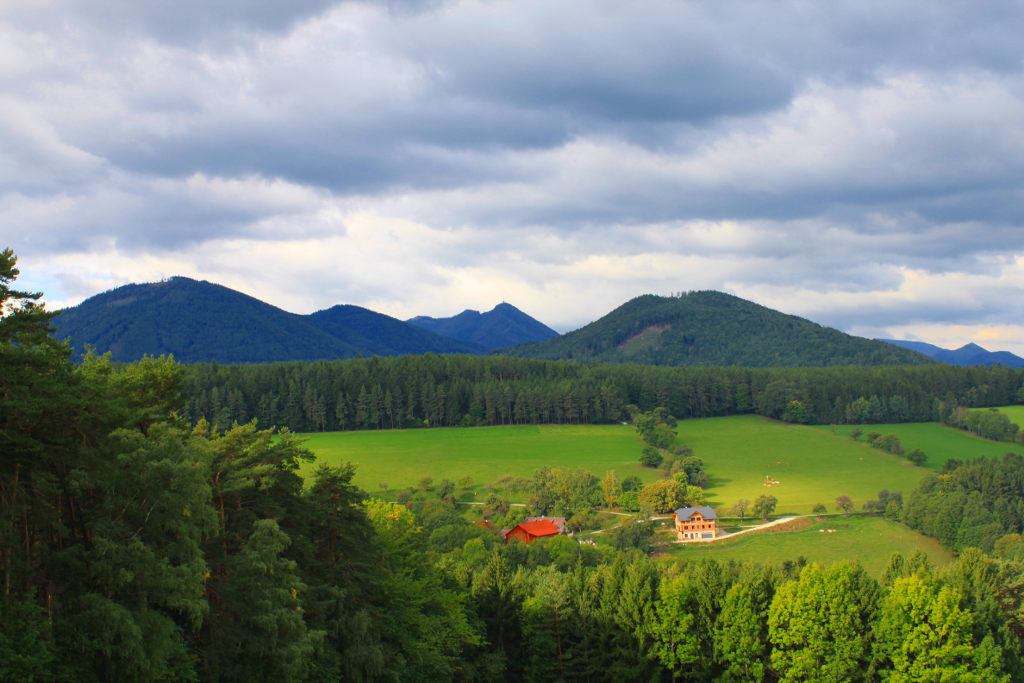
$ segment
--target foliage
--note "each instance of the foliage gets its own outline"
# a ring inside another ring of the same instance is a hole
[[[663,457],[660,451],[655,446],[648,445],[643,448],[639,461],[640,460],[641,465],[652,468],[658,467],[663,461]]]
[[[677,482],[669,480],[662,480],[648,485],[643,489],[639,499],[641,507],[648,506],[656,512],[665,513],[672,511],[688,503],[689,496],[687,488]]]
[[[1024,457],[1008,452],[1002,459],[979,458],[970,463],[950,463],[954,466],[946,475],[928,474],[911,494],[905,504],[904,521],[910,526],[936,538],[947,547],[958,550],[969,547],[991,551],[999,538],[1007,534],[1020,533],[1024,527],[1024,506],[1020,505],[1024,497],[1024,484],[1019,475],[1024,467]]]
[[[798,580],[782,585],[774,597],[768,614],[769,638],[772,644],[771,663],[783,683],[808,680],[835,683],[860,680],[871,656],[870,625],[875,615],[875,599],[877,584],[856,564],[840,563],[826,569],[814,563],[802,571]]]
[[[766,522],[768,518],[773,512],[778,502],[776,496],[766,495],[762,495],[755,499],[753,507],[753,514]]]

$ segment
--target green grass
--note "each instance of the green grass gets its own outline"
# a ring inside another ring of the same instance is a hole
[[[936,568],[943,566],[952,561],[952,555],[941,547],[938,542],[899,524],[878,517],[855,515],[849,517],[829,516],[822,522],[813,521],[809,527],[800,531],[744,534],[734,540],[703,544],[674,544],[668,547],[665,560],[698,560],[709,556],[724,562],[732,559],[738,562],[766,562],[776,564],[803,556],[809,561],[829,565],[836,561],[858,559],[869,573],[877,578],[885,568],[892,553],[898,551],[908,558],[916,548],[922,549]],[[819,529],[837,529],[834,534],[820,533]]]
[[[555,425],[535,426],[525,426],[367,431],[305,434],[311,440],[305,445],[317,454],[319,462],[334,464],[347,461],[359,463],[353,482],[372,493],[379,491],[379,482],[386,481],[391,490],[417,484],[421,477],[430,476],[437,482],[445,478],[453,481],[468,475],[476,479],[478,496],[485,485],[504,475],[531,477],[535,470],[545,465],[588,469],[602,479],[607,470],[614,469],[620,479],[635,473],[647,484],[659,478],[656,471],[639,466],[638,459],[642,444],[633,427],[618,425],[584,426]],[[315,465],[305,465],[300,473],[306,475]],[[513,502],[521,502],[520,497],[512,496]]]
[[[703,461],[710,478],[709,503],[714,506],[731,505],[741,498],[752,500],[765,493],[778,499],[777,513],[808,514],[816,503],[823,503],[833,509],[835,497],[848,494],[859,507],[883,488],[908,492],[915,488],[926,471],[901,458],[816,428],[779,422],[756,416],[740,416],[679,421],[678,441],[688,444]],[[767,474],[781,483],[770,487],[763,485]]]
[[[983,456],[989,458],[1000,458],[1007,452],[1014,452],[1024,454],[1024,449],[1019,444],[991,441],[963,431],[937,423],[909,423],[905,424],[859,425],[836,425],[836,437],[848,442],[847,434],[857,426],[865,432],[877,431],[883,434],[894,433],[898,435],[902,446],[908,451],[919,447],[929,458],[923,467],[939,472],[947,459],[970,460]],[[814,428],[831,434],[829,426],[819,426]],[[1012,420],[1017,422],[1009,409],[1001,408]],[[1024,414],[1024,406],[1014,406],[1010,408],[1021,408]]]
[[[998,410],[1008,416],[1012,422],[1024,427],[1024,405],[1013,405],[1011,406],[999,407]]]
[[[304,435],[319,461],[334,464],[347,461],[359,463],[354,482],[371,493],[379,491],[378,484],[385,480],[392,490],[416,484],[422,476],[455,480],[468,475],[476,479],[478,496],[484,486],[505,474],[528,477],[541,465],[582,467],[602,478],[607,470],[615,469],[620,479],[634,473],[647,483],[658,479],[658,472],[638,466],[641,443],[632,426],[531,426],[368,431]],[[787,424],[753,416],[683,420],[678,425],[679,442],[686,443],[702,458],[710,479],[709,503],[717,507],[769,493],[778,499],[778,513],[807,513],[818,502],[833,506],[835,497],[848,494],[858,506],[884,489],[911,491],[925,471],[898,457],[812,427]],[[780,485],[764,487],[766,474],[780,481]]]

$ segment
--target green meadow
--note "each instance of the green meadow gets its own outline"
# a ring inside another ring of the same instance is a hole
[[[941,567],[952,561],[952,555],[941,547],[938,542],[897,523],[878,517],[862,515],[842,516],[829,515],[821,522],[809,519],[808,527],[795,531],[771,531],[744,534],[736,539],[704,544],[673,544],[668,546],[664,557],[666,561],[695,560],[710,557],[723,561],[780,563],[786,560],[795,560],[802,556],[810,561],[828,565],[837,561],[857,559],[871,575],[878,577],[885,568],[892,553],[898,551],[908,558],[918,547],[925,552],[934,566]],[[835,529],[836,533],[821,533],[820,529]]]
[[[1001,458],[1006,452],[1015,452],[1024,455],[1024,449],[1020,444],[993,441],[938,423],[909,423],[903,424],[857,425],[836,425],[836,437],[849,441],[848,433],[857,426],[865,432],[877,431],[883,434],[894,433],[898,435],[901,445],[908,451],[918,447],[927,454],[928,459],[924,465],[927,469],[939,471],[947,459],[970,460],[983,456],[987,458]],[[1008,408],[999,408],[1016,423],[1017,419]],[[816,426],[816,430],[831,433],[831,426]],[[1011,406],[1015,409],[1019,408],[1024,420],[1024,406]],[[862,443],[863,447],[873,451],[866,443]]]
[[[999,407],[998,410],[1008,416],[1012,422],[1024,427],[1024,405],[1013,405],[1011,406]]]
[[[817,502],[834,508],[835,497],[849,495],[858,508],[882,489],[909,491],[916,487],[925,471],[901,458],[812,427],[782,423],[755,415],[679,421],[677,441],[688,444],[703,461],[710,480],[709,501],[714,506],[731,505],[741,498],[752,500],[761,495],[770,494],[778,499],[777,513],[807,514]],[[766,475],[778,481],[778,485],[764,486]]]
[[[430,476],[436,482],[446,478],[453,481],[471,475],[476,482],[478,491],[503,475],[531,477],[535,470],[543,466],[583,467],[603,479],[607,470],[615,469],[620,479],[634,473],[647,484],[659,478],[657,472],[640,466],[638,460],[642,444],[633,427],[620,425],[529,425],[523,426],[365,431],[304,434],[310,441],[305,445],[318,455],[318,461],[333,464],[344,462],[358,463],[354,483],[372,493],[378,491],[380,482],[386,482],[391,490],[416,485],[421,477]],[[302,473],[307,473],[316,464],[304,466]],[[513,495],[513,502],[521,502]]]
[[[658,479],[658,472],[638,465],[641,443],[632,426],[530,426],[340,432],[304,435],[310,439],[307,446],[317,454],[319,461],[333,464],[349,461],[359,464],[354,482],[370,492],[377,492],[382,481],[392,490],[416,484],[422,476],[431,476],[436,481],[473,476],[479,489],[503,475],[530,477],[542,465],[586,468],[600,477],[613,468],[620,478],[636,473],[646,483]],[[677,442],[687,443],[703,461],[711,483],[707,490],[710,504],[717,507],[769,493],[778,499],[778,513],[809,513],[816,502],[833,506],[836,496],[849,495],[859,507],[883,488],[908,492],[915,487],[925,471],[898,457],[812,427],[787,424],[753,415],[679,421]],[[764,487],[766,475],[781,483]]]

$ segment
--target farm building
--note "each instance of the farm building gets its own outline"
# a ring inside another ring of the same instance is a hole
[[[673,515],[675,523],[678,540],[685,541],[714,539],[717,535],[717,515],[712,508],[704,506],[698,507],[688,507],[677,509]]]
[[[525,523],[540,521],[548,521],[555,525],[560,533],[565,533],[566,517],[542,517],[526,517],[524,520]]]
[[[531,544],[536,539],[560,534],[558,527],[550,521],[546,520],[540,520],[531,522],[524,522],[515,527],[507,532],[504,537],[507,542],[517,539],[527,544]]]

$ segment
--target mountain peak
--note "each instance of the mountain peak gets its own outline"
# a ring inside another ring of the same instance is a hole
[[[433,318],[425,316],[417,316],[406,321],[447,337],[459,340],[481,344],[490,349],[536,341],[542,341],[558,335],[556,332],[508,303],[502,302],[486,313],[468,309],[451,318]]]

